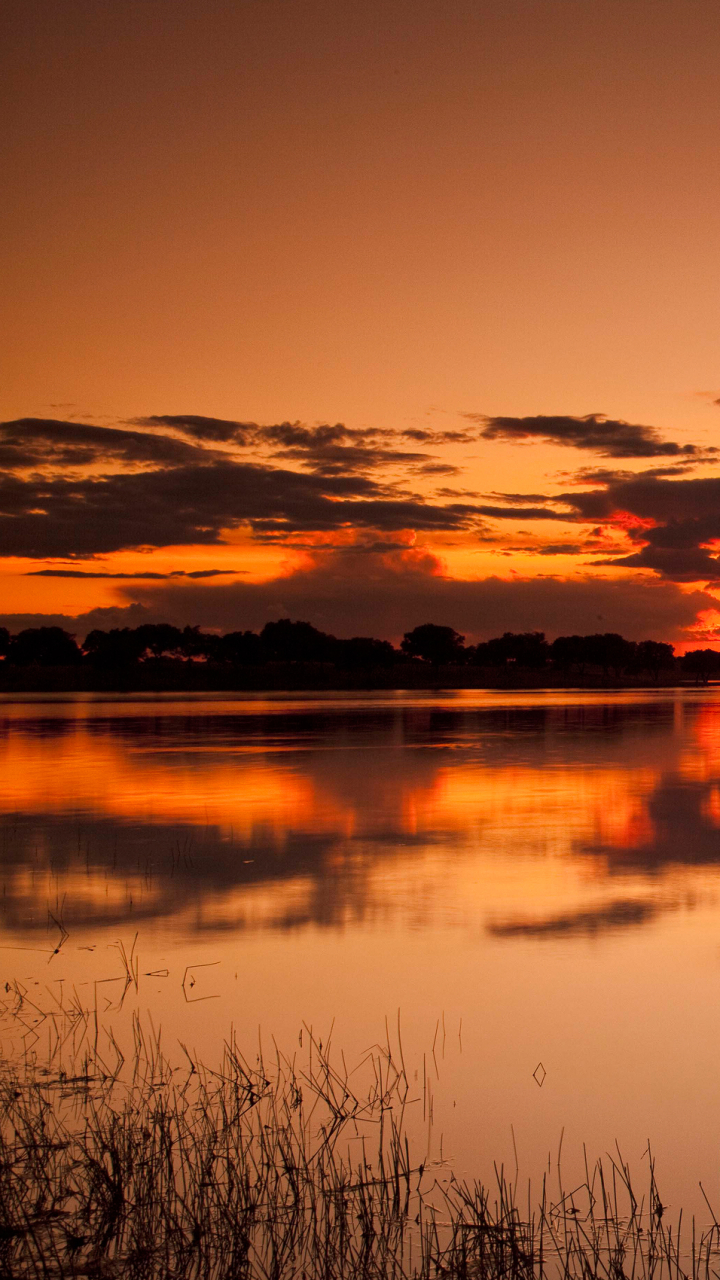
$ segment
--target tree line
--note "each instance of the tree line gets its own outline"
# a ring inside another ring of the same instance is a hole
[[[123,668],[154,660],[257,666],[269,663],[324,663],[347,669],[385,667],[413,660],[435,667],[465,665],[491,668],[514,667],[536,671],[546,668],[581,677],[595,671],[617,678],[624,674],[647,675],[657,679],[661,670],[679,669],[702,680],[720,672],[720,654],[711,649],[694,650],[677,660],[672,645],[651,640],[630,641],[616,633],[560,636],[550,643],[542,632],[507,633],[476,645],[465,645],[465,638],[451,627],[427,623],[406,632],[399,647],[372,637],[341,639],[321,631],[307,622],[284,619],[267,623],[260,632],[245,630],[219,634],[203,631],[197,626],[180,628],[169,624],[144,624],[138,627],[91,631],[80,645],[72,635],[59,627],[28,628],[15,635],[0,627],[0,656],[15,666],[69,666],[82,663],[100,667]]]

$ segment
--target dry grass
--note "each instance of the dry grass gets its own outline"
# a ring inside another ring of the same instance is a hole
[[[375,1046],[352,1072],[308,1032],[297,1057],[260,1053],[249,1063],[231,1038],[217,1071],[205,1067],[183,1050],[183,1066],[171,1066],[157,1034],[147,1034],[135,1017],[133,1050],[125,1059],[113,1037],[103,1037],[90,1015],[71,1002],[53,1020],[49,1049],[6,1061],[0,1073],[0,1277],[125,1277],[129,1280],[357,1280],[443,1277],[532,1280],[554,1276],[572,1280],[696,1280],[718,1274],[718,1224],[701,1234],[692,1226],[683,1244],[680,1223],[667,1224],[651,1163],[644,1197],[635,1196],[627,1169],[619,1158],[589,1170],[582,1186],[551,1203],[543,1187],[537,1204],[518,1205],[517,1190],[499,1173],[494,1189],[462,1182],[415,1161],[405,1125],[411,1096],[401,1047]],[[19,992],[15,1016],[22,1021],[28,1014]]]

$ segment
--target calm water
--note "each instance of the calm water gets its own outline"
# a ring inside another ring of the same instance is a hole
[[[523,1177],[554,1165],[563,1131],[563,1161],[572,1176],[584,1142],[594,1156],[619,1144],[638,1169],[649,1137],[668,1199],[694,1206],[698,1179],[720,1201],[720,696],[713,691],[513,694],[466,693],[256,699],[45,699],[0,701],[0,866],[2,927],[0,983],[18,981],[43,1012],[73,991],[121,1034],[131,1006],[149,1011],[170,1046],[180,1039],[211,1057],[233,1023],[241,1041],[296,1045],[303,1022],[327,1035],[352,1058],[401,1022],[406,1057],[417,1077],[416,1128],[425,1133],[433,1097],[431,1144],[441,1141],[456,1170],[487,1175],[494,1159],[514,1166],[512,1127]],[[123,1006],[119,941],[129,950],[137,933],[139,988]],[[60,930],[48,913],[64,922],[69,937],[55,956]],[[541,1062],[546,1075],[541,1088],[532,1074]]]

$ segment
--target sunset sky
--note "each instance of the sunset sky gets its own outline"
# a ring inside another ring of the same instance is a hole
[[[720,642],[720,10],[717,0],[46,0],[9,0],[0,19],[3,291],[0,343],[0,620],[12,629],[48,620],[81,635],[91,628],[163,620],[231,630],[290,615],[340,635],[373,634],[394,639],[424,620],[449,623],[473,640],[511,630],[606,631],[673,641],[679,648]]]

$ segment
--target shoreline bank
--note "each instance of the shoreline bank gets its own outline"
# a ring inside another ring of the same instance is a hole
[[[482,689],[512,690],[565,689],[611,690],[628,689],[707,687],[714,682],[699,683],[674,671],[661,671],[656,680],[635,675],[615,679],[600,673],[568,674],[545,669],[486,668],[463,665],[434,668],[422,662],[400,663],[390,667],[341,669],[330,663],[268,663],[261,667],[155,660],[125,668],[105,668],[82,665],[62,667],[30,667],[0,666],[0,693],[87,692],[107,693],[229,692],[337,692],[357,690]]]

